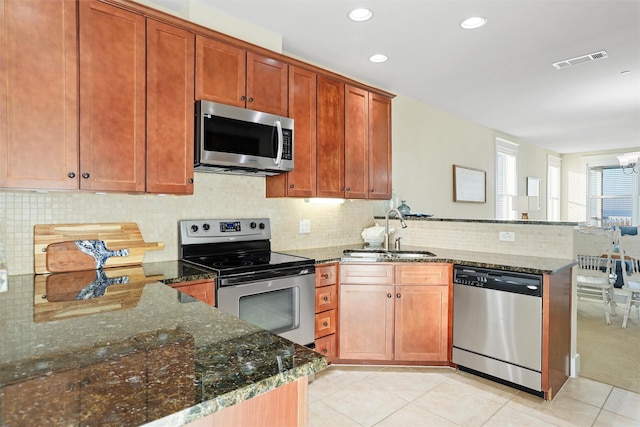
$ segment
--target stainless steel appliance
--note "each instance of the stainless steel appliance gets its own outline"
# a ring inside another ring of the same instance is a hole
[[[220,310],[230,313],[299,344],[312,346],[314,339],[315,317],[315,260],[271,251],[270,246],[271,231],[269,219],[262,218],[246,219],[228,219],[184,220],[179,222],[179,255],[181,260],[215,271],[218,275],[216,282],[216,305]]]
[[[506,271],[459,265],[454,265],[453,276],[454,287],[453,324],[453,342],[452,361],[462,368],[516,385],[542,397],[542,279],[540,275]]]
[[[201,100],[196,102],[196,119],[194,159],[195,170],[201,172],[210,172],[262,176],[274,175],[294,169],[294,119],[242,108]]]

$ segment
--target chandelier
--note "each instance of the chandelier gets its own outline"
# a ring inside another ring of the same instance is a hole
[[[630,153],[626,153],[622,155],[617,156],[618,159],[623,172],[623,173],[627,174],[638,173],[639,171],[640,156],[640,152],[634,152]]]

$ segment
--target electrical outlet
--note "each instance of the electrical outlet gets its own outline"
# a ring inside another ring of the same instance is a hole
[[[500,241],[509,242],[515,242],[515,232],[502,231],[500,232],[499,233],[499,239]]]
[[[308,219],[301,219],[299,223],[299,234],[305,234],[310,233],[310,220]]]

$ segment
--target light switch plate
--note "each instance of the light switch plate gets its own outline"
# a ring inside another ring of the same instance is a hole
[[[299,234],[305,234],[310,233],[310,220],[308,219],[301,219],[299,225]]]
[[[502,232],[499,232],[499,239],[500,241],[509,242],[515,242],[515,232],[504,231],[500,231]]]

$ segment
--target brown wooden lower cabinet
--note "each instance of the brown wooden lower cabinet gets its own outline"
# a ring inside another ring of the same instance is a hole
[[[339,267],[338,263],[328,263],[316,266],[316,283],[315,324],[315,350],[325,356],[329,364],[337,357],[338,345],[337,333],[338,329],[338,275]]]
[[[208,280],[201,280],[179,283],[170,285],[171,287],[195,298],[212,306],[215,306],[215,284],[214,280],[206,279]]]
[[[340,271],[339,322],[339,360],[428,362],[447,363],[449,359],[450,324],[449,301],[451,273],[451,265],[436,263],[423,264],[411,263],[391,264],[343,264]]]
[[[308,426],[308,378],[304,377],[295,381],[210,415],[202,418],[187,425],[189,427],[211,427],[215,426],[234,427],[258,426],[269,427],[273,426],[286,427]]]

